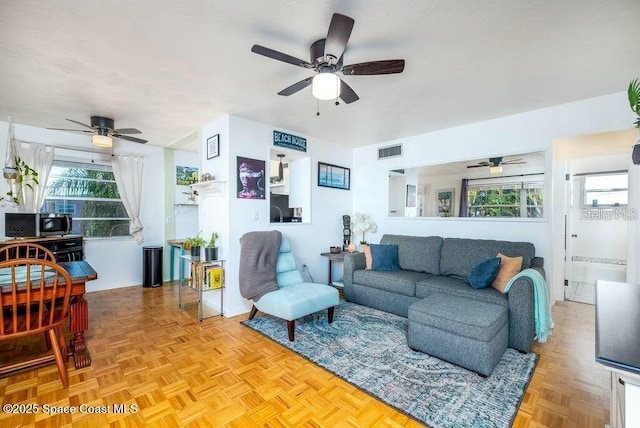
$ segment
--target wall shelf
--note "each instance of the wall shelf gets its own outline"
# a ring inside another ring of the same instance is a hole
[[[226,181],[211,180],[209,181],[200,182],[190,185],[190,187],[193,191],[197,191],[199,195],[225,195]]]
[[[177,203],[173,205],[177,207],[185,207],[192,206],[196,207],[199,205],[196,203]]]

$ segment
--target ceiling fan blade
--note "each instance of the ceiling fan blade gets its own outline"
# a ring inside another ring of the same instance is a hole
[[[66,120],[77,124],[88,128],[92,129],[94,128],[90,125],[88,125],[78,121],[70,119],[64,119]]]
[[[405,61],[401,59],[397,59],[393,60],[389,60],[375,61],[355,64],[344,66],[342,69],[342,73],[346,75],[372,75],[389,74],[402,73],[405,65]]]
[[[312,64],[300,59],[260,45],[253,45],[251,49],[252,52],[265,56],[269,58],[292,64],[298,66],[305,68],[313,68]]]
[[[486,167],[490,166],[492,165],[487,162],[483,162],[476,165],[468,165],[467,168],[471,168]]]
[[[340,98],[347,104],[349,104],[358,100],[359,98],[355,91],[341,79],[340,96]]]
[[[506,165],[511,165],[522,164],[526,164],[526,162],[524,161],[507,161],[509,162],[504,162],[501,164]]]
[[[284,89],[278,93],[279,94],[277,95],[288,96],[297,92],[303,89],[311,84],[313,79],[313,76],[312,76],[296,83]]]
[[[139,134],[142,132],[141,131],[135,128],[124,128],[120,129],[116,129],[112,132],[119,134]]]
[[[139,138],[122,135],[115,133],[110,133],[109,135],[115,138],[134,142],[143,144],[147,142],[147,140],[144,140]]]
[[[89,133],[93,135],[94,131],[84,130],[64,129],[60,128],[47,128],[45,129],[51,130],[55,130],[71,132]]]
[[[342,56],[346,48],[347,43],[354,25],[354,21],[352,18],[336,13],[334,13],[330,24],[325,43],[324,56],[330,55],[334,57],[337,62]]]

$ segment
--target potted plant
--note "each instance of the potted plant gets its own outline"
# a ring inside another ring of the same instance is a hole
[[[204,238],[200,237],[201,231],[194,237],[188,237],[183,244],[184,248],[190,251],[192,257],[200,257],[200,249],[204,246],[206,242]]]
[[[354,213],[351,221],[353,233],[362,233],[362,238],[360,241],[360,246],[369,245],[365,238],[365,232],[370,230],[373,234],[377,232],[377,226],[366,214],[358,213]]]
[[[218,248],[216,242],[219,236],[217,232],[213,232],[210,239],[205,247],[205,260],[209,261],[218,259]]]
[[[631,110],[636,114],[637,120],[635,121],[634,126],[639,129],[638,139],[633,147],[632,158],[634,164],[640,164],[640,79],[635,79],[630,82],[628,89],[628,97]]]
[[[14,159],[14,167],[3,168],[4,177],[11,180],[11,187],[12,189],[3,196],[0,196],[0,202],[4,201],[8,201],[20,206],[24,203],[24,192],[27,187],[33,191],[34,191],[34,185],[39,185],[38,176],[38,172],[32,168],[19,157],[17,155]]]

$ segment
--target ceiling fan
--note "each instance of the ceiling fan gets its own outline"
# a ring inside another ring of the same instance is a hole
[[[503,157],[493,157],[489,158],[489,162],[485,161],[472,165],[468,165],[467,168],[488,167],[498,167],[503,165],[524,164],[527,162],[522,161],[522,158],[505,161],[504,162]]]
[[[401,59],[374,61],[348,65],[343,65],[343,56],[354,25],[354,19],[334,12],[326,38],[315,41],[310,47],[310,62],[305,61],[260,45],[253,45],[250,51],[277,60],[315,71],[317,74],[296,83],[280,91],[278,95],[289,96],[312,84],[312,92],[315,98],[322,100],[330,100],[340,98],[347,104],[357,101],[359,97],[351,87],[338,77],[337,73],[340,72],[344,75],[373,75],[401,73],[404,69],[405,61]]]
[[[74,132],[88,133],[93,134],[92,140],[92,144],[101,147],[112,147],[112,141],[111,137],[143,144],[147,142],[146,140],[122,134],[139,134],[142,132],[135,128],[130,128],[114,129],[114,120],[109,118],[98,116],[90,116],[90,125],[71,119],[65,119],[69,121],[90,129],[90,130],[50,128],[46,129]]]

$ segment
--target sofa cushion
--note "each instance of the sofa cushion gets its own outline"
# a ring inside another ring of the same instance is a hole
[[[360,250],[365,256],[365,263],[366,269],[371,269],[372,267],[372,260],[371,249],[369,245],[367,244],[361,244],[360,246]]]
[[[507,307],[508,303],[507,295],[501,293],[491,287],[480,289],[474,289],[467,284],[465,280],[453,277],[435,276],[431,276],[416,283],[416,297],[423,298],[435,293],[443,293],[479,301],[501,305]]]
[[[435,275],[440,275],[440,255],[443,238],[436,236],[422,237],[416,236],[394,235],[384,234],[380,242],[382,244],[393,244],[398,245],[399,264],[401,269],[429,273]]]
[[[372,260],[372,265],[371,269],[377,271],[396,271],[400,270],[398,259],[398,245],[382,245],[372,244],[370,245]]]
[[[514,276],[521,271],[522,261],[522,257],[508,257],[499,252],[497,257],[501,259],[500,268],[495,278],[491,284],[491,286],[503,294],[507,284],[511,279]]]
[[[489,257],[480,260],[471,270],[467,280],[474,289],[478,289],[485,288],[491,285],[500,269],[501,259],[500,257]]]
[[[507,323],[508,315],[508,309],[503,306],[449,295],[441,293],[436,293],[414,304],[409,307],[409,319],[442,330],[454,333],[454,334],[486,342],[490,341]]]
[[[442,244],[440,263],[440,274],[448,276],[453,275],[463,278],[467,278],[473,266],[481,259],[487,257],[496,257],[499,252],[509,257],[523,256],[522,269],[530,267],[531,261],[535,254],[535,249],[532,243],[473,239],[446,238]]]
[[[354,283],[408,296],[415,297],[416,287],[416,283],[432,276],[426,273],[402,270],[395,271],[356,270],[353,275]]]

